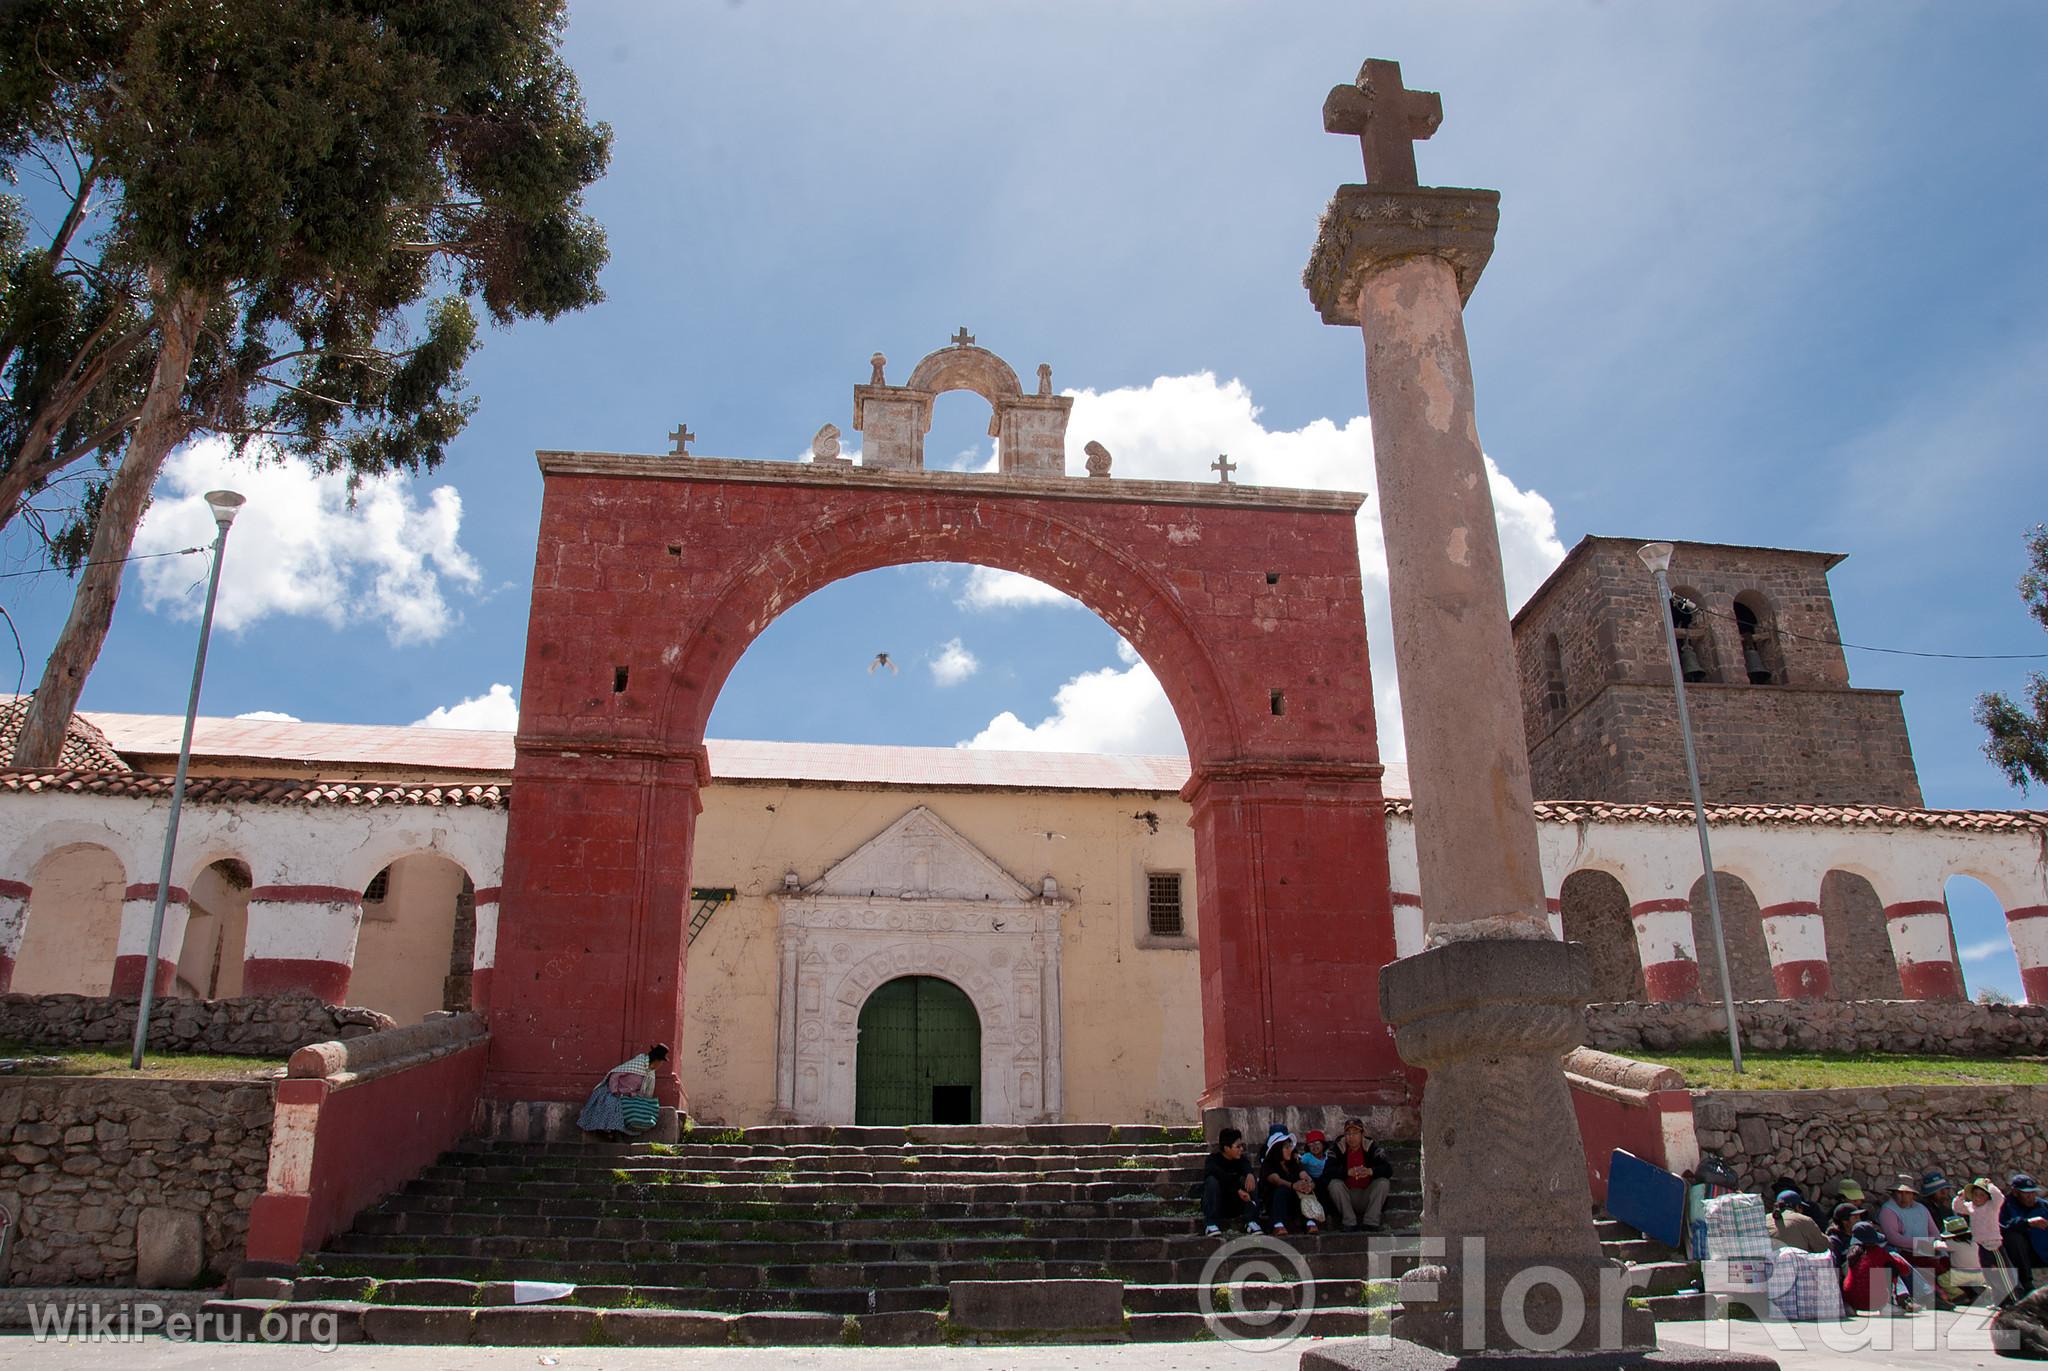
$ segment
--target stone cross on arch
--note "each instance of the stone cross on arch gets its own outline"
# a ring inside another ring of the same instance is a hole
[[[690,431],[686,424],[680,424],[668,435],[674,445],[671,455],[688,456],[688,444],[695,439],[697,435]]]
[[[958,347],[970,346],[976,343],[976,337],[969,333],[963,325],[949,341],[951,346]]]
[[[1413,142],[1430,138],[1443,121],[1440,93],[1405,89],[1398,61],[1368,58],[1354,84],[1334,86],[1325,100],[1323,115],[1326,132],[1359,136],[1368,184],[1385,187],[1414,187],[1419,184]]]

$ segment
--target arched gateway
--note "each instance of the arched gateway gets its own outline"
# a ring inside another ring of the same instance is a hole
[[[1067,407],[1042,368],[1037,397],[987,382],[1015,374],[991,355],[963,343],[924,359],[904,388],[874,380],[856,389],[860,425],[871,430],[886,406],[901,438],[889,465],[852,466],[823,449],[813,464],[542,452],[545,481],[495,966],[486,1001],[493,1032],[488,1090],[500,1099],[580,1099],[594,1077],[646,1040],[679,1041],[693,834],[709,772],[703,730],[721,685],[748,645],[782,610],[837,579],[905,562],[963,562],[1023,573],[1075,597],[1120,633],[1155,671],[1188,740],[1196,849],[1205,1108],[1275,1105],[1406,1106],[1409,1081],[1376,1008],[1378,969],[1394,957],[1384,822],[1352,493],[1068,476],[1046,464],[976,475],[923,470],[920,425],[939,389],[997,390],[998,426],[1063,452]],[[679,1103],[688,1084],[662,1078],[661,1098]]]

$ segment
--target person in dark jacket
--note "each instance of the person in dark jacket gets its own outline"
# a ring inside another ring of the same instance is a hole
[[[1257,1191],[1241,1130],[1226,1127],[1219,1135],[1217,1146],[1205,1160],[1202,1203],[1206,1235],[1220,1234],[1222,1222],[1243,1216],[1247,1233],[1259,1234]]]
[[[1378,1230],[1391,1185],[1392,1163],[1375,1142],[1366,1136],[1362,1119],[1347,1119],[1342,1139],[1333,1152],[1325,1173],[1329,1197],[1344,1228]]]
[[[1303,1224],[1300,1207],[1301,1187],[1306,1177],[1295,1156],[1295,1144],[1291,1135],[1283,1131],[1270,1136],[1267,1152],[1260,1166],[1261,1176],[1260,1202],[1270,1231],[1277,1234],[1287,1234],[1290,1224]]]
[[[1844,1268],[1848,1250],[1854,1242],[1853,1229],[1864,1220],[1864,1211],[1854,1204],[1843,1202],[1835,1206],[1830,1223],[1825,1233],[1834,1262],[1838,1270]]]
[[[2002,1237],[2001,1254],[2013,1266],[2017,1291],[2022,1295],[2034,1288],[2037,1275],[2048,1263],[2048,1204],[2044,1204],[2040,1188],[2029,1174],[2017,1174],[2012,1176],[2001,1212],[2000,1224]]]
[[[1928,1169],[1921,1176],[1919,1181],[1922,1202],[1934,1216],[1938,1227],[1954,1216],[1953,1203],[1956,1191],[1954,1184],[1938,1169]]]
[[[1916,1278],[1914,1267],[1890,1247],[1882,1229],[1876,1224],[1865,1221],[1857,1223],[1852,1231],[1852,1241],[1845,1254],[1843,1282],[1843,1299],[1848,1308],[1861,1312],[1879,1312],[1904,1301],[1895,1282],[1903,1281],[1910,1285]]]

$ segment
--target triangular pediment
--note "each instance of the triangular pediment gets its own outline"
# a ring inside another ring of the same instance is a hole
[[[932,811],[920,805],[905,813],[882,832],[827,870],[817,881],[805,887],[805,895],[1021,903],[1037,899],[1037,892],[1015,878]]]

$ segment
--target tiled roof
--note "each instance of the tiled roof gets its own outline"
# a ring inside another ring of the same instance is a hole
[[[217,760],[280,761],[302,766],[324,763],[405,768],[419,771],[510,772],[513,765],[513,735],[509,732],[201,717],[195,723],[193,756]],[[113,747],[121,753],[174,757],[180,748],[183,716],[102,713],[90,715]]]
[[[195,804],[297,804],[334,807],[375,806],[408,806],[505,808],[509,799],[509,785],[417,785],[329,782],[312,780],[229,777],[192,777],[187,780],[186,800]],[[88,794],[114,797],[151,799],[170,796],[174,777],[151,773],[69,770],[45,772],[0,770],[0,793]]]
[[[1710,827],[1768,826],[1943,829],[1957,831],[2048,832],[2048,810],[1950,810],[1860,806],[1754,804],[1709,804],[1704,807]],[[1592,822],[1691,825],[1695,819],[1690,805],[1628,804],[1600,801],[1538,801],[1534,807],[1538,821],[1563,823]],[[1413,800],[1390,799],[1388,809],[1393,815],[1412,816]]]
[[[129,766],[101,730],[83,716],[74,714],[67,728],[59,760],[61,767],[99,771],[128,771]],[[8,697],[0,705],[0,763],[12,758],[18,736],[27,714],[31,696]]]

